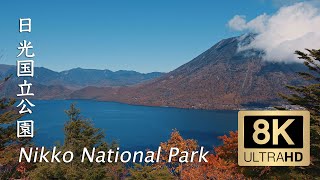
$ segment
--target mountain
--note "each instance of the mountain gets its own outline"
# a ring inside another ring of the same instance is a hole
[[[101,87],[88,87],[72,92],[69,98],[95,99],[103,101],[115,101],[133,104],[157,106],[164,106],[186,108],[213,109],[236,109],[246,107],[251,107],[276,105],[282,103],[277,93],[287,93],[286,84],[296,84],[300,82],[296,72],[306,70],[302,64],[292,64],[276,63],[262,60],[263,52],[255,50],[249,50],[238,52],[239,45],[247,44],[254,38],[254,34],[246,36],[229,38],[221,41],[191,61],[183,65],[171,72],[151,81],[129,87],[120,87],[116,88],[112,87],[105,88]]]
[[[61,80],[65,86],[69,86],[71,85],[75,87],[80,88],[90,86],[102,87],[111,86],[128,86],[136,84],[153,79],[159,77],[165,73],[155,72],[145,74],[134,71],[128,71],[122,70],[113,72],[109,70],[104,70],[86,69],[76,68],[70,70],[61,72]]]
[[[32,88],[36,96],[35,98],[41,99],[64,98],[68,97],[71,92],[78,89],[84,88],[88,86],[102,87],[117,86],[128,86],[148,81],[153,79],[159,77],[165,73],[155,72],[145,74],[133,71],[126,71],[122,70],[113,72],[109,70],[84,69],[78,68],[60,72],[56,72],[42,67],[35,67],[34,72],[35,76],[32,78],[26,77],[28,78],[17,78],[16,73],[16,66],[8,65],[0,65],[0,78],[3,78],[13,73],[13,75],[9,82],[4,86],[2,92],[1,90],[2,95],[10,96],[14,96],[19,90],[18,84],[23,82],[22,79],[25,79],[33,84]]]

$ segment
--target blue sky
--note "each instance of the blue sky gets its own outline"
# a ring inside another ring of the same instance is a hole
[[[168,72],[191,60],[223,38],[239,35],[239,32],[232,31],[227,26],[228,21],[238,14],[245,14],[249,20],[263,13],[271,14],[279,8],[270,0],[247,0],[243,1],[233,0],[216,1],[212,0],[139,0],[71,1],[59,0],[45,1],[9,1],[1,3],[0,12],[1,31],[0,40],[0,52],[3,56],[0,62],[2,64],[16,64],[16,57],[19,52],[17,48],[20,41],[27,40],[32,42],[36,56],[34,59],[36,66],[42,66],[56,71],[60,71],[76,67],[117,70],[133,70],[141,72],[148,72],[155,71]],[[18,20],[22,17],[30,17],[32,21],[32,34],[18,32]]]

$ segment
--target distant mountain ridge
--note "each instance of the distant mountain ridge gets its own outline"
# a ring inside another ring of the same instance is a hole
[[[60,72],[56,72],[46,68],[40,67],[35,67],[35,76],[32,78],[26,78],[44,85],[60,85],[65,86],[71,89],[80,89],[89,86],[105,87],[106,86],[125,86],[132,85],[153,79],[159,77],[165,73],[156,72],[146,73],[146,74],[133,71],[120,70],[115,72],[108,70],[87,69],[77,68],[72,69]],[[4,77],[10,74],[16,74],[16,66],[10,65],[6,65],[0,64],[0,76]]]
[[[129,71],[123,70],[112,72],[114,71],[106,70],[88,69],[76,68],[65,71],[60,72],[56,72],[46,68],[40,67],[35,67],[34,72],[34,77],[32,78],[26,77],[22,78],[16,78],[16,66],[0,64],[0,77],[5,77],[11,74],[14,74],[10,80],[3,89],[4,89],[2,93],[8,96],[16,96],[11,92],[15,93],[19,91],[18,83],[22,83],[22,79],[26,79],[29,82],[33,83],[33,87],[35,91],[37,91],[35,98],[41,99],[60,98],[67,98],[72,91],[84,88],[89,86],[102,87],[129,86],[141,83],[159,77],[164,74],[159,72],[145,73],[141,73],[134,71]]]

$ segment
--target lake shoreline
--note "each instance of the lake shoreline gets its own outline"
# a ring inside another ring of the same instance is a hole
[[[105,133],[107,142],[117,141],[120,147],[135,150],[140,147],[140,151],[149,148],[158,147],[160,143],[168,140],[173,129],[177,129],[185,139],[196,139],[200,145],[210,149],[214,146],[221,144],[217,137],[226,134],[230,131],[237,130],[237,117],[238,111],[222,110],[202,110],[159,107],[152,107],[126,104],[115,102],[107,102],[91,100],[74,100],[34,100],[35,108],[34,113],[24,118],[33,119],[35,123],[35,128],[37,132],[35,138],[37,145],[52,146],[58,141],[62,143],[64,138],[63,129],[64,124],[68,119],[64,112],[72,103],[76,103],[76,107],[80,108],[82,117],[91,119],[95,127],[99,128]]]

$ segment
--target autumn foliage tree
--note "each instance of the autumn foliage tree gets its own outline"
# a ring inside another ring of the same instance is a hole
[[[27,170],[31,168],[31,165],[29,165],[24,162],[19,163],[18,158],[21,147],[29,143],[30,143],[30,138],[25,138],[21,139],[17,138],[16,131],[16,121],[22,117],[14,105],[16,101],[15,99],[4,97],[0,98],[0,179],[18,178],[22,178],[26,176]],[[4,78],[4,79],[0,81],[0,90],[3,86],[11,77],[9,76]]]
[[[190,180],[195,179],[224,179],[228,180],[235,179],[243,179],[247,178],[243,174],[243,170],[239,167],[237,163],[238,151],[238,136],[237,132],[232,132],[228,135],[221,136],[218,138],[222,140],[222,145],[215,148],[214,150],[215,152],[208,155],[207,158],[208,162],[204,162],[198,163],[200,162],[194,164],[188,168],[183,173],[182,179],[186,179]]]
[[[233,173],[237,172],[238,173],[237,177],[241,177],[241,175],[242,175],[247,178],[265,178],[267,177],[269,172],[270,172],[270,168],[268,167],[242,167],[238,166],[238,132],[236,131],[237,132],[230,131],[229,135],[224,135],[219,137],[220,140],[222,140],[222,145],[215,148],[215,152],[216,156],[220,158],[226,162],[229,166],[229,167],[233,167],[234,172]],[[240,176],[238,175],[241,174]]]
[[[163,167],[168,168],[173,176],[178,179],[184,179],[188,180],[199,179],[244,179],[243,173],[241,174],[237,164],[237,132],[230,132],[230,137],[225,135],[221,137],[224,144],[216,149],[216,155],[212,152],[206,156],[208,162],[198,162],[196,157],[196,161],[192,162],[184,163],[179,162],[180,155],[173,159],[172,162],[168,162],[168,158],[171,147],[177,147],[180,151],[187,151],[189,152],[199,150],[199,147],[196,140],[190,139],[184,139],[177,130],[173,130],[170,139],[166,142],[161,143],[160,145],[162,149],[161,162],[152,166],[159,168]]]
[[[170,139],[166,142],[164,142],[160,143],[161,148],[162,152],[161,150],[160,162],[155,165],[158,166],[165,166],[170,170],[171,174],[177,177],[180,177],[183,170],[184,168],[193,163],[183,163],[179,162],[179,158],[183,155],[180,154],[174,157],[173,157],[171,162],[168,162],[168,158],[170,153],[170,149],[173,147],[178,148],[180,152],[183,151],[191,152],[196,150],[198,149],[198,145],[196,140],[190,139],[184,139],[177,130],[173,130],[171,134]]]
[[[161,143],[160,145],[162,149],[161,162],[151,167],[164,168],[162,167],[168,168],[173,176],[178,179],[184,179],[188,180],[199,179],[244,179],[245,177],[241,172],[237,164],[237,132],[230,132],[230,136],[225,135],[219,138],[222,140],[223,144],[215,149],[215,153],[212,152],[206,156],[208,162],[198,162],[196,157],[196,161],[192,162],[184,163],[179,162],[180,155],[174,158],[172,162],[168,162],[168,158],[170,150],[173,146],[179,148],[180,152],[185,150],[189,152],[199,150],[199,147],[196,140],[190,139],[184,139],[177,130],[173,130],[170,139],[166,142]]]
[[[245,179],[245,178],[242,174],[238,172],[237,164],[232,162],[229,162],[225,160],[214,154],[209,154],[207,157],[208,162],[200,162],[202,163],[197,162],[185,169],[183,173],[182,174],[182,179],[188,180],[199,179],[203,180],[208,179],[213,179],[230,180]]]

